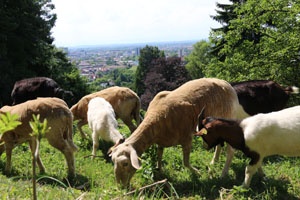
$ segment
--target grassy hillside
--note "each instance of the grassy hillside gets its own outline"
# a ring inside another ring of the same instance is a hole
[[[101,150],[102,149],[105,153],[108,148],[108,144],[103,144],[101,148],[98,152],[99,157],[92,161],[90,157],[92,147],[92,143],[87,141],[82,141],[79,134],[76,129],[74,140],[80,149],[75,155],[76,159],[76,167],[77,177],[73,180],[66,180],[67,171],[64,157],[60,152],[49,146],[45,139],[42,140],[41,149],[41,157],[46,167],[47,174],[39,175],[38,188],[37,186],[38,199],[109,199],[174,199],[178,198],[183,199],[300,199],[300,158],[290,158],[275,156],[266,159],[264,163],[264,170],[268,177],[266,180],[260,180],[256,174],[251,182],[251,189],[245,190],[240,187],[244,177],[244,170],[248,160],[240,152],[236,152],[229,174],[226,178],[220,179],[219,177],[225,162],[225,156],[223,152],[219,163],[211,168],[211,173],[208,173],[208,169],[209,163],[213,155],[213,151],[207,151],[202,148],[202,142],[201,138],[193,140],[193,151],[191,155],[191,163],[201,171],[201,175],[192,174],[189,170],[185,169],[182,164],[182,151],[180,146],[166,149],[163,157],[164,163],[163,172],[159,173],[154,166],[155,156],[155,150],[153,147],[143,155],[143,168],[136,173],[131,181],[132,185],[129,190],[121,189],[115,182],[113,171],[113,165],[111,161],[105,159]],[[0,166],[1,171],[0,176],[0,199],[32,199],[31,166],[31,156],[27,143],[14,149],[12,158],[13,166],[13,174],[9,177],[3,175],[3,171],[5,164],[5,154],[1,155]],[[142,187],[167,178],[168,181],[140,191],[137,190]],[[121,124],[120,129],[122,133],[128,135],[129,131],[126,127]],[[128,195],[127,192],[137,189],[133,194]],[[86,126],[84,131],[89,132]]]

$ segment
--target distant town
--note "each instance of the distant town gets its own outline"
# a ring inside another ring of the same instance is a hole
[[[81,73],[81,75],[85,76],[92,81],[96,79],[99,72],[107,72],[114,69],[119,68],[124,68],[138,65],[138,58],[140,54],[140,49],[144,48],[146,45],[158,47],[160,50],[164,51],[167,57],[176,56],[183,58],[192,52],[193,46],[197,41],[183,41],[181,42],[166,42],[143,44],[130,44],[98,46],[85,46],[68,48],[64,48],[70,60],[77,66]]]

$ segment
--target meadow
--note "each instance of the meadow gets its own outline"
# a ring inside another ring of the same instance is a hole
[[[182,151],[180,146],[173,147],[165,149],[163,159],[163,172],[158,172],[155,167],[156,155],[155,145],[142,155],[142,160],[143,168],[137,171],[131,181],[131,187],[128,189],[123,189],[115,182],[115,178],[113,172],[113,165],[106,153],[110,145],[101,141],[95,160],[91,160],[92,141],[82,140],[77,129],[75,129],[74,142],[80,149],[75,155],[76,161],[76,169],[77,177],[71,180],[66,179],[67,173],[66,165],[64,157],[60,152],[49,145],[45,139],[42,139],[41,148],[41,158],[46,168],[46,174],[38,174],[37,189],[38,199],[48,200],[57,199],[271,199],[300,199],[300,158],[291,158],[279,156],[272,156],[264,160],[263,168],[268,178],[261,179],[255,174],[250,189],[244,189],[240,187],[243,180],[245,167],[249,161],[241,152],[236,151],[228,176],[221,179],[220,175],[225,162],[225,154],[223,150],[219,163],[213,166],[209,165],[213,155],[213,150],[207,151],[202,148],[202,138],[195,138],[193,142],[193,150],[191,154],[191,164],[199,169],[201,173],[200,175],[193,174],[182,165]],[[3,174],[5,163],[5,153],[0,157],[0,199],[32,199],[32,176],[31,155],[27,143],[14,148],[12,159],[13,170],[11,175],[7,176]],[[119,121],[119,128],[121,132],[128,137],[130,133],[127,127]],[[90,134],[89,128],[85,125],[84,130]],[[207,172],[210,166],[210,173]],[[144,186],[150,186],[143,189]]]

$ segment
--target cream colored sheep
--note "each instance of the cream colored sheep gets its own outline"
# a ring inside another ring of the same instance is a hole
[[[95,97],[101,97],[108,101],[112,106],[115,112],[117,118],[120,118],[129,128],[132,132],[137,128],[132,122],[133,118],[138,126],[140,123],[140,116],[139,112],[141,107],[140,98],[131,90],[129,88],[123,87],[114,86],[100,91],[95,93],[90,94],[83,97],[74,105],[71,108],[74,118],[74,120],[79,120],[77,124],[79,130],[82,137],[86,139],[86,134],[82,130],[82,126],[88,123],[87,120],[87,116],[88,104],[91,99]]]
[[[26,101],[26,102],[13,106],[5,106],[0,109],[1,113],[9,112],[12,114],[16,114],[19,116],[19,120],[22,124],[17,127],[13,130],[4,133],[0,139],[0,143],[2,143],[0,150],[0,156],[5,149],[6,155],[6,164],[5,171],[8,175],[11,171],[12,166],[11,161],[12,151],[15,146],[27,142],[29,143],[32,153],[34,154],[36,147],[36,141],[29,135],[33,132],[29,124],[32,119],[32,114],[40,115],[40,120],[44,120],[46,118],[48,122],[48,127],[51,127],[50,131],[46,133],[45,137],[48,141],[50,145],[61,151],[64,155],[68,166],[68,176],[75,176],[75,166],[74,153],[77,149],[76,145],[73,143],[72,136],[72,125],[73,121],[72,114],[67,105],[63,100],[56,98],[38,98],[38,99]],[[38,154],[37,163],[41,173],[45,172],[45,168]]]
[[[183,164],[194,172],[198,172],[198,170],[192,167],[189,161],[189,157],[192,146],[192,139],[196,129],[197,123],[197,118],[203,107],[205,107],[207,116],[216,116],[230,118],[235,118],[238,114],[241,108],[236,93],[229,83],[223,80],[212,78],[203,78],[187,82],[172,92],[166,91],[158,93],[150,103],[144,119],[132,135],[121,144],[112,150],[111,156],[114,163],[114,170],[117,182],[124,186],[128,186],[130,181],[136,170],[141,168],[141,164],[138,158],[148,148],[153,144],[158,144],[160,148],[158,152],[158,167],[161,168],[161,163],[163,148],[177,145],[181,145],[183,150]],[[228,160],[232,159],[232,149],[228,147]]]
[[[99,146],[99,138],[100,138],[108,142],[112,142],[116,145],[123,142],[124,141],[124,137],[122,136],[118,130],[118,123],[115,117],[115,114],[113,109],[110,103],[108,102],[103,98],[99,97],[94,97],[96,98],[91,99],[88,105],[88,112],[87,112],[89,128],[90,127],[92,131],[93,148],[92,153],[92,159],[94,159],[96,155],[96,152]]]

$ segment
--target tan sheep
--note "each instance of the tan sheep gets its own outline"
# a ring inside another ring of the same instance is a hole
[[[22,124],[17,127],[13,130],[4,133],[0,139],[0,143],[2,143],[0,149],[0,155],[6,150],[6,165],[5,170],[6,174],[10,174],[12,166],[11,161],[11,157],[13,148],[17,145],[27,142],[29,143],[32,153],[34,154],[36,147],[36,141],[29,135],[33,132],[29,124],[32,119],[33,114],[37,115],[39,114],[42,121],[46,118],[48,123],[48,127],[51,127],[50,131],[46,133],[45,137],[48,141],[50,145],[61,151],[64,155],[68,166],[68,176],[71,177],[75,176],[75,164],[74,153],[77,149],[76,145],[73,143],[72,136],[72,127],[73,119],[72,114],[67,105],[64,101],[58,98],[38,98],[38,99],[26,101],[26,102],[13,106],[5,106],[0,109],[0,113],[10,112],[12,114],[16,114],[19,116],[19,120]],[[45,172],[45,168],[38,154],[37,163],[41,173]]]
[[[82,126],[88,123],[87,118],[88,104],[91,99],[95,97],[102,97],[111,104],[116,114],[116,118],[120,118],[129,128],[132,133],[137,127],[132,123],[133,118],[138,126],[140,123],[140,110],[141,106],[140,99],[133,91],[128,88],[124,87],[115,86],[85,96],[80,99],[76,104],[71,107],[72,112],[75,120],[79,120],[77,124],[79,130],[82,137],[86,139],[86,134],[82,130]]]
[[[192,139],[196,129],[197,123],[197,118],[203,107],[206,107],[206,116],[217,116],[227,118],[235,118],[240,108],[236,93],[229,83],[223,80],[212,78],[203,78],[190,81],[173,91],[166,91],[158,93],[150,103],[143,121],[128,139],[123,143],[113,149],[111,154],[114,165],[114,170],[117,182],[124,186],[128,186],[130,181],[136,170],[141,168],[141,164],[138,158],[143,152],[153,144],[158,144],[158,167],[161,168],[161,163],[163,148],[177,145],[181,145],[183,150],[183,159],[184,165],[194,172],[199,172],[190,165],[189,158],[192,146]],[[229,151],[228,156],[232,156]]]

